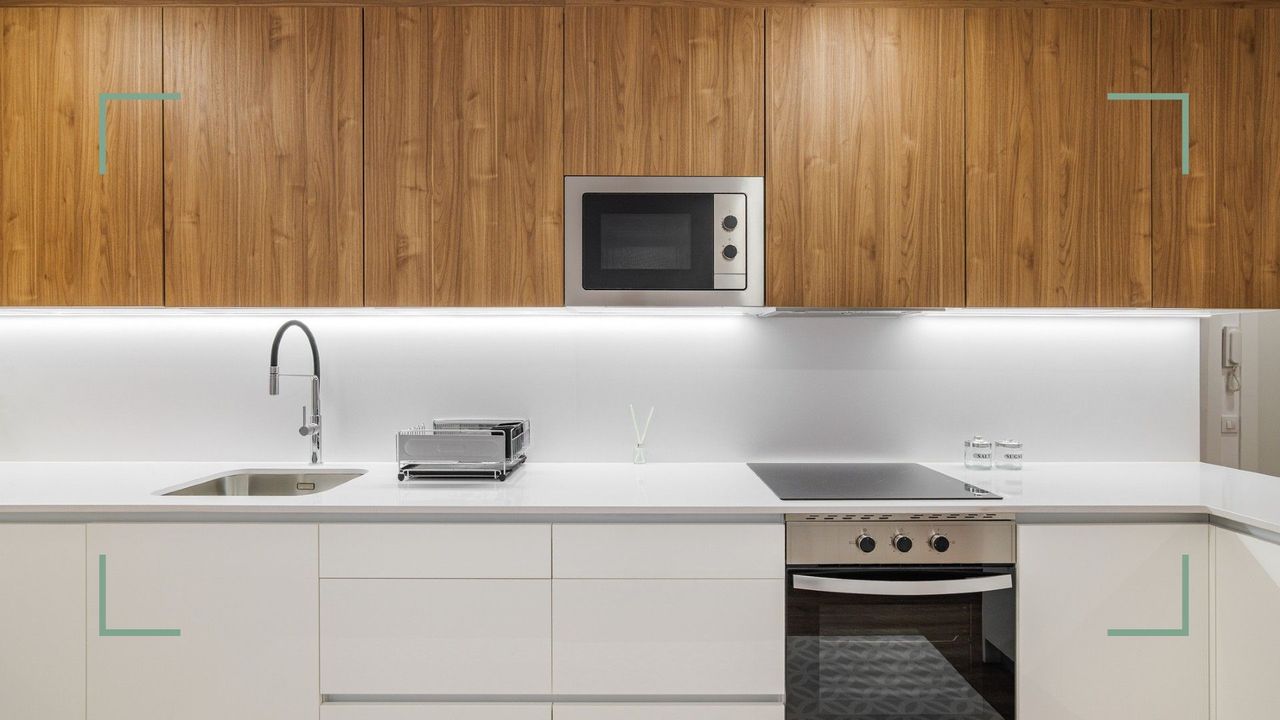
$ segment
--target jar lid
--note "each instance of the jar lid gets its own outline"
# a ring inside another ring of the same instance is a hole
[[[971,439],[964,441],[964,447],[988,448],[992,447],[992,443],[979,435],[976,435]]]
[[[1011,439],[996,441],[995,445],[999,447],[1008,448],[1021,448],[1023,444],[1019,441]]]

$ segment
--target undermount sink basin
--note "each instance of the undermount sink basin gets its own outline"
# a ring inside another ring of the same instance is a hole
[[[167,496],[293,496],[313,494],[331,489],[365,474],[365,470],[351,469],[242,469],[205,478],[161,493]]]

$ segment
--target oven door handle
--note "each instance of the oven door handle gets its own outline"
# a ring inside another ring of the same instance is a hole
[[[867,580],[824,577],[794,574],[792,584],[794,589],[845,594],[901,596],[922,596],[979,593],[1013,588],[1012,574],[997,574],[950,580],[901,581]]]

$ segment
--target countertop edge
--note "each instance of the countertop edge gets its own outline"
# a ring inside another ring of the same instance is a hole
[[[438,506],[393,507],[385,506],[273,506],[193,505],[54,505],[0,506],[0,523],[62,522],[71,523],[117,522],[369,522],[449,521],[478,522],[541,522],[557,520],[575,522],[658,522],[666,519],[675,522],[780,522],[790,514],[850,514],[864,510],[878,513],[941,514],[954,512],[954,506],[860,507],[846,505],[825,507],[781,508],[774,506],[630,506],[626,507],[574,506],[466,507]],[[1205,505],[1115,506],[1080,505],[1076,506],[975,506],[965,512],[996,513],[1028,524],[1071,523],[1211,522],[1220,519],[1220,526],[1240,525],[1280,536],[1280,524]]]

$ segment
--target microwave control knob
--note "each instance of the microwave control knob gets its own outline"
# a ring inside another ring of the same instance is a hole
[[[940,534],[935,534],[930,537],[929,544],[934,551],[941,553],[947,552],[951,544],[950,540],[944,535]]]
[[[733,231],[738,225],[738,218],[733,215],[726,215],[722,221],[722,228],[726,231]]]
[[[911,549],[913,544],[910,538],[901,534],[897,534],[892,537],[891,541],[894,548],[899,552],[909,552]]]
[[[723,257],[727,260],[733,260],[738,254],[738,248],[732,244],[727,244],[722,250]]]
[[[860,550],[864,553],[870,553],[874,551],[876,547],[876,541],[870,536],[864,533],[856,538],[855,542],[859,550]]]

